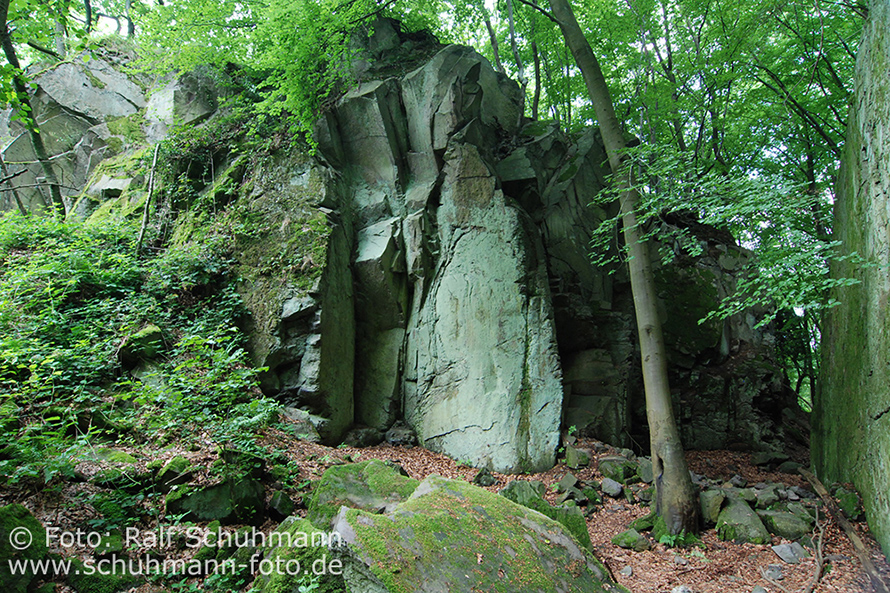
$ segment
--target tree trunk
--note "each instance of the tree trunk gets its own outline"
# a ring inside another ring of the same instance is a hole
[[[619,201],[625,240],[630,254],[628,263],[639,335],[656,494],[655,512],[664,519],[666,528],[673,534],[698,531],[699,504],[686,464],[674,415],[667,374],[666,355],[648,246],[642,239],[635,212],[640,197],[634,185],[631,166],[624,166],[623,150],[627,147],[622,128],[616,117],[609,90],[599,64],[576,19],[568,0],[550,0],[550,6],[584,79],[595,110],[612,171],[620,189]]]
[[[0,42],[8,62],[15,70],[13,77],[13,84],[22,108],[26,116],[30,139],[37,159],[40,164],[50,189],[51,198],[55,214],[60,217],[65,217],[65,208],[58,181],[54,172],[40,134],[39,128],[32,109],[27,89],[21,77],[21,69],[10,34],[7,20],[10,0],[0,0],[0,27]]]
[[[490,18],[486,17],[484,21],[488,31],[490,39],[490,43],[492,48],[495,65],[498,72],[505,75],[505,71],[500,59],[499,52],[499,47],[496,34],[491,23]]]

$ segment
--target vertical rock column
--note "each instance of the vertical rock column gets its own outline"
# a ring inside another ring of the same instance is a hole
[[[415,309],[410,320],[405,367],[405,415],[427,448],[500,471],[512,472],[545,470],[553,465],[561,421],[562,387],[543,251],[537,232],[524,213],[495,188],[495,179],[473,146],[454,143],[446,153],[441,204],[437,213],[440,250],[435,272],[425,299],[422,292],[415,292]]]
[[[823,481],[852,481],[861,493],[870,527],[886,554],[890,554],[890,383],[890,317],[887,313],[890,300],[890,234],[890,75],[890,0],[874,0],[869,3],[869,13],[857,59],[855,79],[855,98],[851,106],[845,147],[838,184],[834,226],[837,239],[843,242],[844,253],[857,252],[878,265],[867,268],[848,261],[834,262],[831,275],[837,278],[856,278],[860,284],[837,287],[831,296],[842,303],[827,314],[823,336],[822,388],[814,400],[812,456],[817,472]]]

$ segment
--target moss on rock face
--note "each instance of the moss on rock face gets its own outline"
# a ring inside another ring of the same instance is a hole
[[[25,593],[36,576],[33,572],[13,570],[14,563],[40,560],[47,555],[46,531],[39,521],[22,504],[11,504],[0,508],[0,582],[5,586],[4,590],[10,593]]]
[[[363,462],[332,467],[325,472],[315,489],[309,501],[307,518],[316,526],[327,528],[339,510],[343,506],[375,512],[391,508],[407,499],[419,484],[417,480],[401,475],[396,469],[379,460],[371,460]]]
[[[292,517],[287,519],[270,535],[268,540],[271,545],[260,564],[261,571],[252,588],[258,593],[296,593],[300,586],[310,586],[313,582],[317,584],[317,588],[311,590],[315,593],[344,593],[346,589],[343,577],[328,570],[334,560],[329,546],[339,544],[339,537],[335,534],[319,530],[306,519]],[[326,566],[325,574],[318,574],[322,565]],[[338,572],[335,562],[333,572]]]
[[[432,476],[419,485],[410,499],[398,505],[391,513],[383,515],[356,509],[341,509],[334,526],[348,544],[349,562],[365,564],[390,593],[405,593],[419,591],[464,591],[479,590],[512,593],[517,591],[542,592],[570,591],[583,592],[611,592],[624,590],[610,580],[602,564],[576,542],[561,524],[507,499],[462,481],[454,481]]]

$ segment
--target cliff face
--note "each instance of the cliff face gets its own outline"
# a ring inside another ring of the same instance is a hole
[[[231,243],[242,296],[253,316],[244,322],[254,363],[265,368],[261,388],[310,419],[327,442],[338,442],[353,425],[365,426],[378,436],[399,419],[413,426],[422,445],[476,465],[509,472],[544,470],[553,464],[561,427],[576,426],[581,432],[618,445],[648,442],[630,290],[623,272],[595,267],[589,259],[589,238],[599,222],[614,213],[588,205],[605,183],[606,159],[595,129],[570,138],[553,123],[524,120],[518,85],[494,71],[485,59],[467,47],[439,45],[429,37],[404,35],[393,22],[381,22],[354,65],[363,82],[342,97],[317,125],[318,158],[286,150],[258,159],[244,153],[237,143],[215,147],[203,174],[188,163],[180,167],[198,196],[167,213],[170,242],[202,241],[203,229],[223,218],[240,229]],[[692,259],[677,252],[674,262],[657,270],[677,411],[687,448],[717,448],[736,444],[756,448],[782,444],[781,414],[796,404],[785,396],[772,357],[772,334],[753,329],[761,312],[754,311],[719,323],[697,324],[731,290],[750,253],[703,233],[704,256]],[[69,198],[72,212],[80,216],[137,213],[145,197],[147,154],[132,151],[162,136],[173,121],[200,122],[216,109],[212,85],[195,76],[171,80],[140,109],[124,117],[83,107],[74,88],[45,101],[45,114],[60,112],[83,123],[60,151],[87,155],[70,175],[85,182]]]
[[[829,312],[823,335],[823,387],[815,401],[813,424],[813,461],[823,481],[852,481],[862,496],[870,526],[886,553],[890,554],[890,378],[890,318],[887,313],[890,296],[890,246],[888,205],[890,201],[890,88],[890,4],[886,0],[870,2],[869,15],[857,58],[855,99],[850,111],[845,150],[838,183],[834,230],[846,253],[857,252],[875,266],[864,267],[849,261],[834,262],[832,275],[839,278],[856,278],[860,284],[838,287],[832,296],[842,304]]]

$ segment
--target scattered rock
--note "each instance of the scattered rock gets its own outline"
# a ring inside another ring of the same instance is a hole
[[[624,457],[620,456],[608,456],[600,459],[598,463],[598,471],[605,477],[620,483],[623,483],[634,476],[636,472],[636,464]]]
[[[591,547],[586,521],[576,505],[560,505],[555,507],[549,504],[543,497],[545,493],[545,485],[539,481],[514,480],[508,484],[506,488],[500,490],[499,494],[511,501],[539,512],[552,519],[561,523],[570,531],[577,541],[587,548]]]
[[[264,521],[264,491],[261,483],[252,479],[239,479],[231,477],[218,484],[196,489],[180,486],[170,492],[166,498],[166,514],[171,515],[182,515],[185,521],[209,521],[218,520],[224,524],[239,523],[253,525],[261,525]]]
[[[671,591],[671,593],[694,593],[693,589],[686,585],[679,585],[681,586],[674,587]]]
[[[124,367],[128,369],[136,366],[140,361],[149,360],[156,358],[163,348],[163,336],[160,328],[152,323],[137,332],[127,337],[118,352],[119,359]]]
[[[752,589],[751,593],[768,593],[766,589],[759,585],[757,585]]]
[[[789,564],[797,564],[805,558],[809,557],[809,555],[803,547],[799,543],[795,542],[790,544],[785,544],[775,545],[771,547],[774,553],[785,562]]]
[[[648,457],[641,457],[637,459],[637,469],[636,471],[639,478],[643,483],[651,484],[654,478],[653,475],[651,459]]]
[[[588,466],[590,462],[590,452],[583,449],[579,449],[569,445],[570,446],[566,446],[565,458],[566,466],[572,469],[577,469]]]
[[[325,471],[312,493],[307,506],[307,518],[315,525],[323,529],[329,528],[331,520],[335,517],[341,506],[377,513],[389,510],[407,499],[418,485],[418,481],[401,475],[398,471],[379,460],[369,460],[364,462],[332,467]]]
[[[784,579],[783,569],[782,565],[776,564],[769,564],[767,568],[764,572],[764,576],[769,579],[776,581],[779,581]]]
[[[563,492],[567,491],[570,488],[574,488],[579,484],[578,479],[574,475],[570,473],[566,473],[560,480],[557,485],[558,491]]]
[[[11,564],[17,561],[29,562],[42,560],[47,555],[46,533],[42,524],[22,504],[11,504],[0,508],[0,558],[0,579],[7,593],[24,593],[38,576],[29,570],[24,573],[11,571]]]
[[[276,521],[282,521],[286,518],[291,515],[295,507],[294,503],[287,494],[281,491],[276,491],[271,497],[269,505],[269,514],[272,519]]]
[[[611,543],[625,549],[631,549],[638,552],[644,551],[651,548],[651,544],[647,538],[634,529],[629,529],[616,535],[611,539]]]
[[[712,525],[716,524],[724,501],[726,497],[722,491],[714,489],[701,492],[699,497],[700,501],[702,516],[702,520],[708,525]]]
[[[622,576],[629,577],[633,576],[634,571],[632,567],[628,565],[624,567],[618,571]]]
[[[747,503],[739,499],[730,498],[728,504],[720,513],[716,525],[718,537],[725,541],[733,541],[739,543],[749,542],[759,544],[770,543],[770,534],[760,519]]]
[[[417,437],[415,431],[403,421],[400,420],[395,422],[389,430],[385,434],[385,441],[391,445],[398,446],[413,446],[417,444]]]
[[[785,461],[776,467],[776,471],[783,473],[792,474],[798,474],[798,470],[803,466],[797,462],[791,461]]]
[[[486,487],[491,486],[497,483],[497,479],[492,475],[491,471],[486,468],[481,468],[473,479],[473,483],[481,487]]]
[[[811,525],[794,513],[781,511],[757,511],[758,516],[760,517],[763,523],[771,533],[789,540],[796,540],[810,533],[811,529]]]
[[[779,502],[780,498],[778,494],[778,485],[770,485],[760,489],[755,489],[756,499],[756,508],[761,509],[766,509]]]
[[[175,456],[164,465],[158,473],[155,481],[159,490],[164,493],[170,492],[171,487],[187,483],[193,479],[194,475],[190,470],[191,464],[187,459],[181,456]]]
[[[623,486],[616,481],[610,478],[605,478],[601,485],[603,493],[613,498],[618,498],[622,496],[623,490]]]
[[[675,554],[672,560],[675,565],[681,566],[685,566],[689,564],[688,560],[682,556],[678,554]]]
[[[348,446],[360,448],[376,446],[384,440],[384,433],[376,428],[368,427],[357,427],[352,429],[343,436],[343,444]]]
[[[736,474],[729,481],[732,486],[736,488],[743,489],[747,487],[747,481],[740,475]]]
[[[542,592],[615,590],[615,586],[603,565],[559,523],[509,500],[462,481],[432,476],[420,483],[410,498],[384,515],[350,508],[341,508],[333,525],[347,545],[337,550],[343,561],[347,590],[368,592],[373,591],[416,590],[420,582],[426,591],[467,591],[471,590],[538,591]],[[387,583],[383,589],[375,589],[349,581],[356,572]]]
[[[854,521],[859,519],[863,512],[861,503],[858,494],[854,491],[847,490],[846,488],[840,487],[835,490],[834,495],[837,500],[839,508],[847,518]]]
[[[768,451],[755,453],[751,457],[751,463],[760,466],[765,466],[776,465],[789,460],[788,455],[783,453]]]

